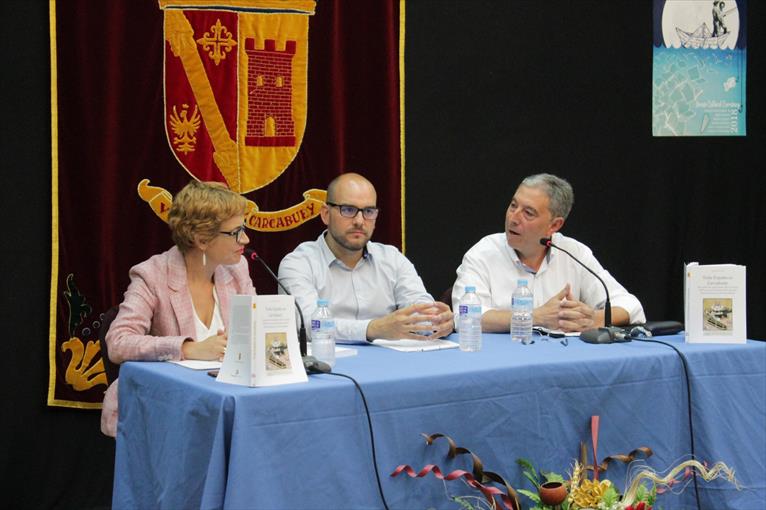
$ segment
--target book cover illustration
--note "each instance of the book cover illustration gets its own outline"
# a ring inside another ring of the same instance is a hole
[[[731,298],[703,298],[703,320],[702,329],[705,331],[714,331],[718,333],[723,333],[732,334],[733,330],[733,310]]]
[[[685,265],[685,337],[687,343],[745,343],[747,337],[746,312],[746,266],[732,264],[700,265],[694,261]]]
[[[265,334],[265,341],[264,346],[266,351],[265,358],[267,361],[266,368],[269,373],[290,369],[290,362],[287,341],[287,334],[284,332],[269,332]]]

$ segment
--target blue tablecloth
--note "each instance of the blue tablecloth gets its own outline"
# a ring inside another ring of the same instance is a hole
[[[432,462],[446,470],[471,468],[468,456],[446,459],[447,443],[426,446],[420,433],[445,433],[481,457],[485,469],[499,473],[516,488],[531,488],[515,462],[520,456],[532,460],[540,470],[567,473],[582,441],[590,442],[590,416],[600,415],[599,458],[647,445],[655,452],[647,464],[661,472],[687,458],[690,451],[686,390],[680,357],[668,346],[643,343],[592,345],[573,337],[565,347],[557,341],[538,341],[527,346],[511,342],[508,335],[484,334],[482,351],[468,354],[456,349],[406,354],[374,346],[358,346],[358,356],[338,359],[335,371],[353,376],[362,386],[370,408],[384,493],[391,509],[456,508],[445,495],[470,493],[458,480],[445,484],[431,476],[421,479],[388,476],[398,464],[409,464],[417,470]],[[120,420],[118,428],[113,499],[113,508],[344,509],[379,509],[383,506],[376,486],[367,423],[361,398],[351,381],[331,375],[311,375],[308,383],[266,388],[247,388],[219,383],[205,374],[169,363],[124,363],[120,376]],[[766,344],[757,341],[735,346],[686,344],[678,337],[662,337],[684,352],[689,362],[697,459],[724,462],[735,469],[741,491],[722,481],[700,482],[701,508],[763,509],[766,498]],[[663,494],[658,504],[665,509],[695,508],[692,485],[681,494]],[[606,476],[621,485],[625,480],[626,466],[612,465]]]

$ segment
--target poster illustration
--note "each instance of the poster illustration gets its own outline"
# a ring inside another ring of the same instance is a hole
[[[654,0],[654,23],[652,125],[653,135],[658,137],[689,136],[746,136],[746,54],[747,0]]]

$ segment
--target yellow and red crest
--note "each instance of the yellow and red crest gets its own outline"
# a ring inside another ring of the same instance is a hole
[[[242,194],[264,187],[281,175],[296,156],[304,135],[307,112],[308,21],[315,8],[315,0],[158,0],[164,15],[165,62],[164,74],[165,125],[170,149],[187,172],[199,180],[224,182],[233,190]],[[316,215],[325,196],[324,190],[310,189],[305,192],[303,202],[281,211],[261,213],[252,201],[247,225],[258,230],[285,230],[296,226]],[[146,179],[139,184],[139,195],[148,202],[162,219],[166,219],[171,197],[163,188],[150,187]]]

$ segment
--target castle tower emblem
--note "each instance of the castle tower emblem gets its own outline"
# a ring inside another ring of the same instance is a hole
[[[285,171],[298,153],[306,129],[308,81],[308,25],[316,4],[314,0],[219,0],[212,7],[209,0],[158,0],[164,15],[165,60],[164,87],[166,122],[170,148],[181,166],[198,180],[224,182],[232,189],[243,194],[266,187]],[[189,132],[182,142],[174,143],[179,128]],[[183,111],[188,111],[190,126],[181,117]],[[189,117],[196,111],[199,117]]]
[[[266,38],[263,49],[255,48],[255,39],[246,39],[246,46],[248,82],[248,99],[246,133],[245,143],[250,146],[284,146],[291,147],[295,145],[294,120],[292,116],[292,60],[296,50],[296,41],[287,40],[283,51],[276,50],[276,40]]]
[[[169,148],[182,168],[197,180],[225,182],[232,190],[244,195],[268,186],[284,173],[299,151],[305,131],[307,118],[309,19],[315,12],[316,0],[221,0],[212,3],[208,0],[158,0],[164,22],[164,80],[165,124]],[[303,200],[278,210],[263,210],[254,202],[249,200],[245,223],[248,228],[264,232],[275,232],[292,229],[318,216],[326,195],[325,190],[311,188],[303,192]],[[138,185],[138,194],[164,222],[173,196],[161,187],[144,178]]]

